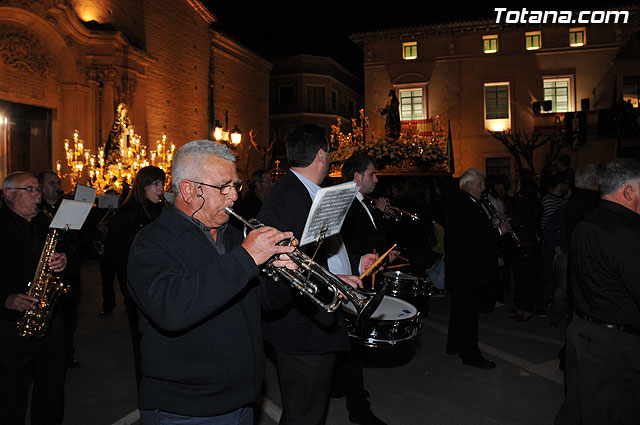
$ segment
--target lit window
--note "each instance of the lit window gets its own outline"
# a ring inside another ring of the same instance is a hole
[[[416,120],[424,119],[423,106],[423,92],[421,88],[416,89],[400,90],[400,114],[401,121]]]
[[[510,92],[509,83],[488,83],[484,85],[485,109],[485,127],[492,131],[505,131],[511,128],[510,113]]]
[[[572,28],[569,33],[570,45],[572,47],[578,47],[586,45],[586,28]]]
[[[571,82],[569,78],[546,78],[543,80],[544,90],[544,101],[552,101],[552,108],[550,112],[556,113],[561,112],[569,112],[572,108],[570,84]]]
[[[529,32],[525,33],[525,37],[526,49],[529,50],[537,50],[541,48],[541,35],[540,31],[535,31],[537,32]]]
[[[624,76],[623,79],[624,88],[623,95],[623,100],[631,105],[635,108],[640,107],[640,76]]]
[[[483,49],[484,53],[490,54],[491,53],[496,53],[498,50],[498,35],[489,35],[487,36],[483,36]]]
[[[486,85],[485,88],[486,115],[486,119],[501,119],[509,117],[509,88],[508,84],[498,84],[496,85]]]
[[[403,44],[403,58],[406,60],[410,60],[417,59],[417,42],[406,42],[404,43]]]

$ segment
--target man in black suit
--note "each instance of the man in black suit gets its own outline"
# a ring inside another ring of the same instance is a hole
[[[509,220],[499,222],[489,219],[480,202],[485,186],[484,174],[476,169],[468,169],[460,177],[460,192],[448,211],[445,239],[445,283],[451,297],[451,306],[446,350],[448,354],[458,354],[464,363],[483,369],[495,369],[495,363],[483,357],[478,347],[478,323],[482,295],[499,279],[498,268],[498,255],[497,251],[500,235],[512,230]]]
[[[345,182],[354,181],[359,189],[353,202],[349,209],[341,230],[344,239],[350,254],[358,256],[373,252],[385,252],[390,247],[387,237],[390,226],[389,221],[383,218],[383,211],[389,204],[389,200],[383,197],[375,201],[375,208],[370,207],[364,197],[374,191],[377,183],[376,171],[374,160],[371,156],[360,153],[355,153],[345,161],[342,167],[342,178]],[[393,261],[400,252],[394,250],[390,254],[389,261]]]
[[[275,350],[284,410],[279,424],[291,424],[320,425],[325,422],[336,353],[349,351],[349,340],[344,319],[340,311],[329,313],[306,297],[302,297],[292,289],[290,299],[285,308],[271,314],[265,321],[265,335]],[[326,177],[329,169],[329,146],[323,129],[314,125],[306,124],[293,131],[286,140],[287,155],[291,168],[285,176],[275,184],[258,216],[259,220],[266,225],[293,232],[294,236],[300,240],[315,195]],[[352,286],[361,286],[361,281],[351,274],[352,266],[341,238],[331,237],[324,241],[314,258],[317,263],[326,267]],[[359,269],[366,269],[377,257],[373,256],[362,259]],[[314,243],[299,248],[311,256],[317,248]]]
[[[356,152],[342,164],[342,178],[345,182],[354,181],[359,190],[349,209],[341,230],[341,234],[350,255],[358,258],[363,255],[375,252],[384,252],[388,249],[387,234],[389,226],[383,216],[382,212],[389,202],[387,198],[381,198],[376,202],[377,208],[370,208],[363,197],[373,192],[377,183],[376,171],[373,158],[368,155]],[[362,359],[362,355],[359,344],[352,344],[351,353],[340,353],[336,376],[338,384],[342,378],[347,401],[347,408],[350,420],[357,423],[372,425],[384,425],[383,421],[376,417],[371,410],[368,393],[364,388],[364,381]],[[392,262],[399,252],[394,250],[389,254],[389,258]],[[355,275],[359,270],[353,270]]]

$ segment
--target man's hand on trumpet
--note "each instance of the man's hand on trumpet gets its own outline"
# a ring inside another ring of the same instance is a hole
[[[241,245],[255,261],[256,265],[260,265],[264,263],[274,255],[279,254],[278,258],[273,264],[277,267],[285,267],[293,270],[298,267],[286,254],[294,251],[298,241],[294,239],[292,245],[277,245],[277,243],[283,240],[293,238],[293,232],[282,232],[275,228],[267,226],[263,226],[251,231],[244,240]]]

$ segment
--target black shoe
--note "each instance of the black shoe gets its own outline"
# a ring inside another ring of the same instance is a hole
[[[478,358],[470,360],[468,359],[461,359],[464,364],[473,366],[482,369],[494,369],[496,366],[494,362],[483,357]]]
[[[349,413],[349,421],[353,423],[364,425],[385,425],[387,424],[375,416],[371,410],[368,411],[356,413]]]
[[[80,362],[76,359],[74,358],[70,360],[69,359],[67,366],[69,369],[76,368],[80,366]]]

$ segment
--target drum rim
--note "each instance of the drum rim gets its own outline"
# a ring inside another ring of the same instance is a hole
[[[408,273],[395,270],[389,270],[380,272],[385,278],[388,277],[392,278],[394,280],[403,280],[401,279],[416,281],[424,281],[424,278],[420,277],[420,276]]]

